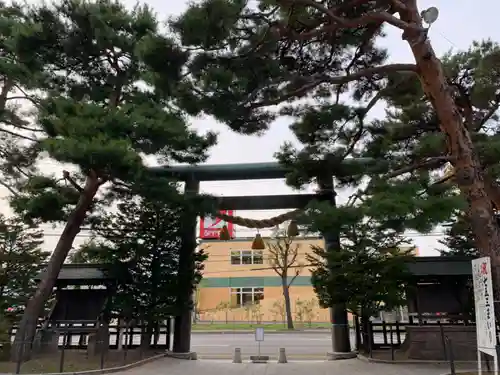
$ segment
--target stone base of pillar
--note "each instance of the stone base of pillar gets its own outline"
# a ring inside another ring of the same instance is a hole
[[[180,359],[191,360],[197,360],[197,353],[195,352],[180,353],[168,351],[166,351],[165,356],[168,357]]]
[[[353,352],[328,352],[327,355],[327,359],[330,360],[340,360],[357,358],[357,353]]]

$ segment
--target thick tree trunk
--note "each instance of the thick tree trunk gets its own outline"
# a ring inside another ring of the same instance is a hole
[[[120,351],[123,349],[123,345],[124,329],[126,329],[126,326],[123,318],[118,318],[117,327],[117,350]]]
[[[149,320],[144,320],[141,329],[141,339],[140,346],[142,351],[148,350],[150,348],[153,335],[154,331],[154,326],[152,321],[148,319]]]
[[[93,176],[87,178],[85,186],[75,207],[70,215],[56,246],[50,258],[45,271],[34,295],[28,302],[18,329],[16,332],[14,343],[11,352],[11,358],[15,361],[23,359],[29,359],[31,352],[31,345],[35,336],[38,318],[42,315],[45,303],[50,296],[52,292],[63,264],[73,244],[74,239],[79,232],[94,197],[100,185],[98,178]]]
[[[287,284],[287,279],[286,277],[282,279],[283,297],[284,295],[285,309],[286,315],[287,327],[289,330],[293,330],[294,328],[290,296],[289,287]]]
[[[365,314],[363,310],[361,310],[360,325],[362,336],[362,345],[363,351],[368,354],[371,348],[372,333],[370,331],[370,317]]]
[[[156,321],[154,325],[154,333],[153,346],[156,348],[158,345],[161,332],[160,329],[161,329],[160,324],[160,322]]]
[[[475,235],[478,249],[481,255],[491,257],[494,279],[499,280],[500,231],[495,219],[492,200],[488,193],[490,188],[489,182],[485,180],[484,172],[474,148],[469,132],[456,105],[444,74],[441,62],[436,56],[428,38],[420,32],[414,31],[406,31],[403,36],[408,42],[414,55],[423,89],[434,107],[439,119],[442,132],[446,134],[448,151],[451,156],[455,172],[455,180],[463,196],[467,199],[472,230]],[[406,11],[400,11],[401,19],[410,24],[422,26],[422,22],[415,0],[405,1]],[[495,300],[499,300],[500,288],[495,284]]]

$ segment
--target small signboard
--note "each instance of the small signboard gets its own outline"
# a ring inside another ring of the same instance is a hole
[[[397,317],[397,313],[394,311],[384,311],[382,315],[383,319],[386,323],[394,323],[398,320]]]
[[[478,349],[492,356],[496,354],[496,334],[495,319],[493,299],[493,291],[491,273],[490,257],[483,257],[472,261],[474,292]]]
[[[498,360],[496,350],[496,331],[494,307],[494,302],[491,269],[491,262],[489,257],[484,257],[472,260],[472,268],[474,292],[477,339],[478,355],[478,373],[482,374],[481,362],[481,352],[494,357],[494,362],[495,374],[497,374]]]
[[[255,329],[255,341],[260,342],[264,341],[264,328],[260,327]]]

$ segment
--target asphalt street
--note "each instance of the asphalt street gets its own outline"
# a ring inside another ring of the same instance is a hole
[[[265,333],[263,342],[261,342],[260,349],[262,355],[268,355],[272,358],[277,358],[280,348],[285,348],[288,357],[292,359],[324,359],[327,352],[332,352],[332,346],[331,335],[327,330],[319,332],[281,332]],[[240,348],[242,352],[243,357],[248,359],[250,355],[257,355],[258,351],[258,344],[255,340],[255,334],[252,332],[200,332],[192,331],[191,344],[192,351],[196,352],[200,359],[231,359],[235,348]],[[382,333],[375,333],[375,343],[383,343],[383,337]],[[140,343],[140,335],[134,335],[133,339],[133,343],[137,345]],[[351,345],[354,347],[355,338],[353,329],[351,332]],[[159,339],[159,344],[163,344],[167,341],[164,334]],[[72,343],[76,345],[78,342],[78,337],[72,337]],[[110,343],[114,344],[116,339],[112,337]],[[404,333],[400,339],[404,340]],[[62,336],[59,343],[62,344]]]
[[[277,356],[279,352],[279,348],[285,348],[287,355],[294,356],[320,356],[324,357],[328,351],[331,351],[331,336],[327,333],[271,333],[264,336],[264,340],[260,345],[260,351],[262,355]],[[247,357],[251,355],[257,355],[258,351],[258,344],[253,333],[226,333],[222,334],[200,333],[192,333],[191,344],[192,350],[196,352],[200,358],[222,358],[232,355],[235,348],[241,348],[243,357]]]
[[[295,333],[273,333],[265,334],[264,340],[260,345],[260,351],[262,355],[268,355],[272,358],[278,357],[279,348],[285,348],[287,354],[290,358],[303,359],[324,359],[327,352],[332,352],[332,345],[331,336],[328,332],[316,333],[300,332],[302,333],[293,332]],[[214,359],[230,358],[234,352],[234,348],[241,348],[243,358],[247,358],[251,355],[257,355],[258,351],[258,344],[253,333],[199,333],[193,332],[191,340],[191,344],[192,350],[198,354],[199,358]],[[354,332],[351,332],[351,344],[354,345]],[[382,337],[375,337],[376,342],[383,341]]]

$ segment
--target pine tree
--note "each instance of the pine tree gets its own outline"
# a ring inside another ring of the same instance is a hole
[[[206,159],[206,150],[216,141],[213,133],[200,136],[189,128],[183,113],[176,104],[176,94],[182,85],[183,67],[190,56],[175,46],[174,42],[161,34],[159,22],[147,6],[138,6],[129,11],[122,5],[114,1],[81,2],[76,0],[66,0],[52,5],[42,5],[30,11],[29,18],[43,30],[50,30],[57,36],[47,51],[43,50],[41,56],[49,61],[44,67],[44,76],[39,86],[44,92],[45,96],[38,106],[35,122],[44,131],[44,137],[37,146],[53,160],[73,165],[78,170],[74,173],[64,172],[62,176],[38,175],[25,179],[21,194],[12,198],[12,206],[28,221],[61,221],[66,225],[48,263],[47,270],[35,294],[28,304],[16,335],[13,359],[24,353],[29,356],[29,344],[34,336],[36,319],[41,314],[44,302],[50,295],[58,274],[88,213],[98,208],[100,193],[106,187],[105,204],[115,199],[135,181],[147,181],[160,186],[163,180],[151,181],[144,161],[147,156],[150,161],[195,163]],[[177,191],[166,184],[164,194],[176,195]]]
[[[402,219],[416,215],[423,219],[423,212],[429,212],[428,224],[435,219],[446,220],[453,209],[467,207],[480,254],[493,256],[495,265],[499,262],[500,232],[494,217],[492,199],[500,205],[500,189],[483,169],[485,161],[480,143],[473,144],[477,126],[484,126],[498,107],[498,101],[493,90],[475,92],[469,88],[477,80],[484,87],[493,87],[496,79],[497,48],[491,43],[476,46],[472,54],[459,54],[448,59],[458,70],[445,70],[433,50],[423,23],[429,13],[418,11],[417,0],[399,1],[294,0],[286,1],[258,1],[256,7],[239,0],[206,0],[192,6],[171,25],[186,47],[201,51],[190,61],[191,85],[184,88],[183,106],[192,113],[203,111],[214,116],[234,130],[246,134],[253,134],[265,131],[277,116],[286,115],[295,119],[291,128],[304,147],[299,150],[286,144],[279,158],[298,167],[288,180],[299,185],[313,179],[323,171],[333,171],[342,184],[359,182],[362,176],[370,176],[369,189],[374,189],[381,198],[387,190],[385,205],[396,199],[398,190],[416,195],[404,197],[398,206]],[[383,36],[383,27],[388,24],[401,29],[404,42],[411,48],[416,64],[384,64],[390,51],[375,47],[377,38]],[[445,187],[432,186],[433,176],[429,171],[441,167],[449,161],[455,169],[456,183],[465,201],[449,203],[454,199]],[[395,103],[407,100],[404,113],[397,113],[398,121],[367,121],[368,111],[383,100],[402,111]],[[361,166],[342,162],[349,157],[368,156],[374,161]],[[467,69],[487,56],[476,77]],[[359,104],[347,104],[346,93]],[[474,96],[477,106],[469,105]],[[413,196],[421,205],[411,203]],[[411,183],[411,188],[401,187]]]
[[[372,139],[364,151],[363,156],[382,158],[392,165],[394,170],[405,170],[404,165],[421,165],[434,174],[432,190],[441,184],[440,190],[448,188],[449,194],[455,194],[460,199],[460,193],[457,187],[456,173],[443,177],[441,172],[449,157],[446,151],[446,139],[440,130],[438,117],[415,78],[409,77],[398,82],[397,87],[385,93],[385,97],[390,106],[387,118],[382,121],[374,122],[369,130]],[[495,182],[498,178],[498,127],[497,114],[500,103],[495,95],[500,82],[500,76],[496,67],[500,58],[500,46],[490,41],[473,43],[469,50],[445,55],[442,59],[443,65],[457,102],[461,105],[461,114],[467,119],[469,132],[477,150],[491,188],[488,192],[491,199],[496,202]],[[447,232],[446,242],[455,254],[478,254],[480,250],[472,220],[467,209],[468,204],[464,201],[459,204],[450,219],[454,222]],[[418,160],[426,160],[419,164]]]
[[[36,172],[35,161],[41,150],[38,146],[38,142],[43,133],[40,127],[32,121],[31,111],[38,108],[42,96],[37,91],[43,79],[45,66],[53,62],[53,55],[49,52],[57,39],[55,31],[42,27],[41,20],[33,15],[29,9],[14,3],[8,4],[0,1],[0,52],[2,59],[0,66],[0,185],[12,194],[16,194],[18,180]]]
[[[8,313],[12,318],[16,318],[20,312],[22,312],[29,297],[36,288],[35,278],[42,269],[43,264],[50,254],[41,250],[43,242],[43,233],[39,229],[30,227],[26,225],[16,218],[8,219],[2,215],[0,217],[0,314]]]
[[[311,230],[325,233],[338,231],[341,240],[339,248],[334,250],[315,246],[313,254],[308,257],[313,267],[312,282],[322,307],[331,307],[337,304],[343,304],[353,313],[358,314],[362,311],[370,316],[381,309],[390,309],[403,305],[404,299],[404,285],[409,275],[405,262],[411,260],[412,249],[408,240],[403,234],[404,226],[396,229],[389,225],[392,221],[385,219],[380,221],[367,206],[343,206],[336,210],[326,207],[329,203],[315,203],[308,212],[309,219],[312,224]]]
[[[175,314],[183,302],[176,299],[180,281],[184,282],[186,278],[180,278],[178,272],[181,227],[183,207],[181,202],[167,204],[164,200],[163,194],[153,197],[150,190],[146,196],[131,195],[125,202],[118,204],[118,211],[103,216],[95,229],[102,242],[97,241],[83,249],[84,258],[88,257],[95,262],[109,265],[114,278],[118,280],[117,290],[111,303],[111,308],[118,317],[129,319],[133,317],[141,322],[143,328],[142,345],[149,346],[153,332],[160,322]],[[188,281],[191,282],[193,291],[201,279],[202,263],[206,258],[202,250],[194,254],[195,272]]]
[[[92,238],[86,241],[76,249],[70,252],[68,258],[68,262],[74,264],[87,264],[98,263],[102,260],[101,257],[102,252],[105,251],[97,238]]]
[[[474,236],[467,218],[462,213],[458,213],[454,216],[454,220],[445,231],[445,235],[444,239],[439,241],[441,245],[446,247],[443,249],[439,249],[441,255],[450,256],[462,256],[477,257],[479,254],[475,245]]]

